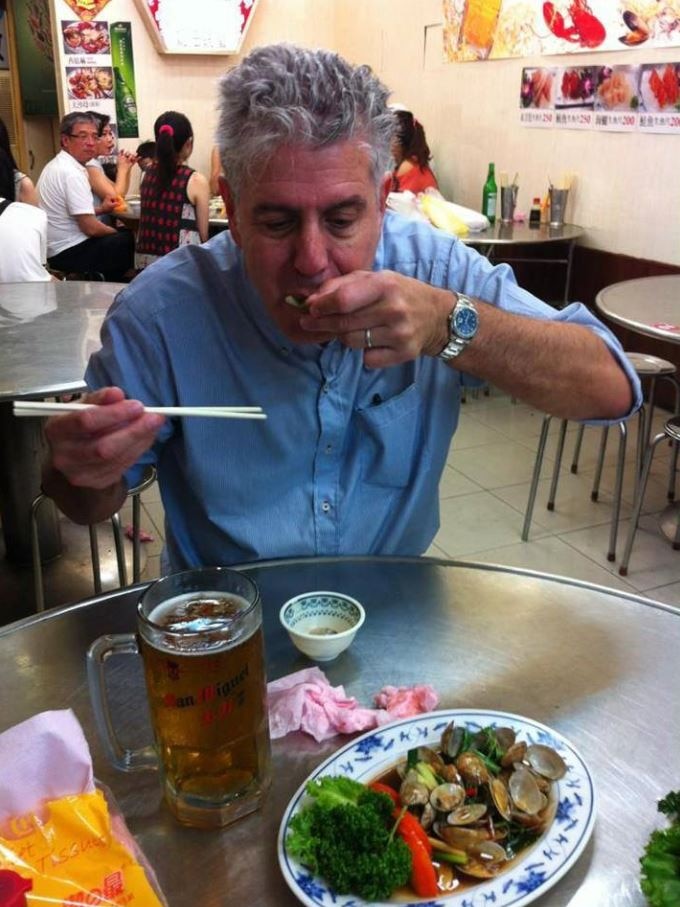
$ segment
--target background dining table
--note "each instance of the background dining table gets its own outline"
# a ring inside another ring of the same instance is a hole
[[[585,232],[583,227],[572,224],[554,226],[547,224],[532,226],[525,222],[504,223],[497,219],[488,230],[476,233],[471,232],[461,238],[464,243],[474,246],[491,261],[501,259],[512,265],[527,263],[538,265],[561,265],[564,269],[563,295],[559,305],[566,305],[569,301],[574,249],[576,242]],[[549,257],[542,255],[528,255],[522,252],[524,247],[538,247],[547,245],[562,248],[563,252]],[[522,254],[508,253],[512,247],[520,247]]]
[[[680,345],[680,274],[654,276],[623,281],[605,287],[597,293],[595,301],[599,312],[614,323],[641,335]],[[680,510],[678,502],[673,501],[663,510],[658,519],[660,530],[669,541],[675,542]]]
[[[596,294],[596,305],[602,315],[614,322],[639,334],[671,342],[676,344],[680,343],[680,274],[655,276],[623,281],[605,287]]]
[[[500,710],[540,721],[565,736],[580,753],[594,779],[597,817],[593,837],[573,867],[535,902],[540,907],[643,907],[645,902],[639,887],[639,859],[651,830],[664,824],[656,809],[658,799],[679,786],[680,720],[677,691],[680,687],[680,610],[615,590],[523,570],[422,558],[331,558],[275,561],[241,567],[262,591],[268,678],[272,680],[311,665],[292,645],[277,618],[285,600],[308,590],[338,590],[362,601],[367,621],[348,650],[322,667],[329,680],[368,707],[381,687],[432,683],[440,697],[439,707]],[[283,907],[297,903],[278,869],[276,839],[281,817],[290,799],[312,770],[348,740],[340,735],[321,744],[299,731],[273,741],[273,785],[261,810],[220,831],[191,830],[176,823],[162,802],[157,776],[152,773],[123,774],[110,767],[96,732],[86,681],[86,650],[100,634],[134,632],[136,604],[143,585],[43,613],[0,629],[0,685],[3,692],[0,731],[47,709],[73,708],[90,744],[96,777],[111,788],[131,829],[155,869],[171,907],[225,907],[238,904]],[[126,746],[146,743],[150,739],[140,665],[129,655],[108,661],[108,683],[116,725]],[[455,907],[477,907],[485,901],[470,894]]]
[[[100,347],[99,333],[104,317],[116,294],[125,284],[85,281],[3,283],[0,298],[0,491],[0,510],[7,559],[18,564],[30,563],[31,556],[30,531],[30,504],[40,490],[41,466],[46,453],[42,419],[14,418],[12,404],[15,400],[76,393],[85,389],[83,376],[90,354]],[[50,501],[40,508],[38,522],[42,556],[47,560],[60,552],[60,538],[56,513]]]

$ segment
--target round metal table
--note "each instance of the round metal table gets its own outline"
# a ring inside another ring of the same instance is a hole
[[[41,466],[46,452],[41,419],[14,418],[11,400],[33,397],[39,398],[81,391],[85,388],[83,376],[90,354],[100,347],[99,332],[103,319],[117,292],[126,285],[115,283],[67,281],[3,283],[0,298],[0,453],[0,508],[7,559],[16,564],[30,563],[30,504],[40,490]],[[60,549],[56,510],[47,504],[40,508],[39,527],[42,554],[46,558],[54,557]]]
[[[637,333],[675,343],[680,343],[680,274],[640,278],[617,283],[603,288],[596,296],[596,305],[600,312],[614,322]]]
[[[624,281],[607,286],[597,293],[595,301],[599,311],[613,322],[639,334],[676,344],[680,344],[680,274],[654,276]],[[659,518],[659,527],[664,536],[671,542],[675,541],[680,512],[676,501],[665,508]],[[649,443],[649,430],[646,438]]]
[[[341,684],[365,706],[383,685],[434,684],[443,708],[498,709],[531,717],[563,733],[581,753],[594,778],[598,816],[592,840],[574,867],[536,903],[540,907],[643,907],[645,902],[638,886],[639,858],[651,829],[664,823],[656,810],[656,800],[678,786],[680,652],[680,610],[635,596],[579,582],[513,569],[426,559],[352,558],[270,562],[242,567],[258,584],[262,594],[269,680],[312,664],[296,651],[277,620],[281,603],[299,592],[316,589],[340,590],[360,599],[367,610],[366,622],[350,649],[322,668],[333,685]],[[109,766],[97,736],[86,684],[85,652],[100,634],[132,631],[140,586],[23,620],[0,630],[0,679],[3,692],[2,730],[46,709],[73,708],[92,748],[95,775],[112,789],[133,832],[154,867],[171,907],[225,907],[240,904],[277,907],[296,904],[278,869],[275,834],[288,801],[312,769],[348,740],[340,735],[322,744],[299,732],[273,742],[274,783],[262,810],[217,833],[179,827],[162,803],[155,773],[121,774]],[[141,671],[135,659],[123,657],[109,661],[113,703],[124,741],[135,745],[149,740]]]
[[[500,255],[505,256],[508,247],[523,245],[539,245],[559,243],[566,245],[566,253],[561,257],[509,257],[505,260],[509,263],[558,264],[565,266],[565,275],[563,301],[565,305],[569,302],[569,292],[575,243],[585,233],[584,228],[571,224],[565,224],[561,226],[552,226],[545,224],[532,228],[526,223],[503,223],[497,219],[489,229],[480,233],[470,233],[461,239],[467,244],[473,245],[491,261]]]

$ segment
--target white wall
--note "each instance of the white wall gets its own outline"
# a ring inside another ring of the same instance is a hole
[[[188,163],[208,176],[210,155],[216,123],[216,85],[220,75],[239,60],[238,56],[200,56],[166,55],[158,53],[132,0],[110,0],[104,11],[109,21],[131,21],[132,28],[138,113],[140,122],[140,139],[121,140],[122,147],[134,150],[140,141],[153,138],[153,124],[157,116],[168,109],[180,110],[190,119],[195,135],[194,152]],[[246,54],[251,47],[285,40],[309,46],[333,46],[335,6],[333,0],[260,0],[249,27],[243,49]],[[136,181],[130,188],[135,191]]]
[[[337,49],[352,60],[370,63],[394,91],[394,97],[411,108],[424,124],[444,194],[460,204],[479,209],[488,163],[494,160],[497,170],[520,171],[519,206],[527,212],[533,196],[544,194],[549,177],[556,181],[563,171],[576,171],[577,179],[567,211],[568,219],[587,228],[584,244],[601,249],[680,265],[680,137],[665,135],[616,134],[591,131],[530,129],[519,125],[517,110],[521,70],[526,65],[557,65],[680,61],[680,47],[661,51],[642,48],[611,54],[592,53],[536,59],[444,64],[441,49],[442,5],[440,0],[370,0],[337,0],[338,13]]]
[[[394,98],[410,106],[425,125],[444,195],[472,208],[479,208],[488,162],[494,160],[497,170],[520,173],[519,206],[527,211],[533,196],[545,193],[549,175],[555,181],[563,171],[576,171],[577,178],[567,211],[568,219],[587,228],[585,244],[601,249],[680,265],[680,137],[532,129],[518,125],[518,95],[522,66],[546,62],[546,58],[458,64],[444,63],[441,43],[443,14],[441,0],[259,0],[244,46],[244,53],[254,46],[282,40],[336,49],[355,62],[368,62],[394,91]],[[195,133],[195,151],[190,164],[207,174],[215,124],[216,80],[237,57],[162,56],[156,52],[132,0],[111,0],[105,9],[111,20],[130,20],[132,24],[141,139],[152,137],[155,116],[167,109],[179,109],[191,119]],[[553,65],[680,60],[680,47],[659,52],[643,47],[615,54],[583,54],[548,58]],[[136,147],[136,140],[126,140],[125,147]]]

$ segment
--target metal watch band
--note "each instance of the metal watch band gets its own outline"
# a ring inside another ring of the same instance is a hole
[[[457,335],[454,326],[454,315],[458,306],[468,307],[476,312],[476,308],[472,300],[467,295],[460,293],[456,293],[456,302],[448,317],[449,335],[449,340],[437,357],[446,362],[456,358],[465,348],[472,338],[464,338]]]

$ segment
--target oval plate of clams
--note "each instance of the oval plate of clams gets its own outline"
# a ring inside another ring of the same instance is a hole
[[[456,709],[428,713],[386,725],[354,739],[317,767],[291,799],[282,820],[278,838],[278,857],[283,876],[296,897],[308,907],[362,907],[367,903],[352,893],[340,894],[285,851],[290,821],[307,803],[306,784],[323,776],[346,776],[366,784],[379,780],[399,790],[401,799],[418,818],[440,851],[456,854],[456,864],[443,859],[437,868],[440,894],[426,903],[443,907],[474,907],[491,904],[495,907],[523,907],[546,893],[574,865],[589,841],[595,822],[595,794],[591,775],[578,751],[561,734],[534,720],[513,714],[488,710]],[[411,889],[397,889],[389,900],[370,903],[385,905],[422,903]]]

